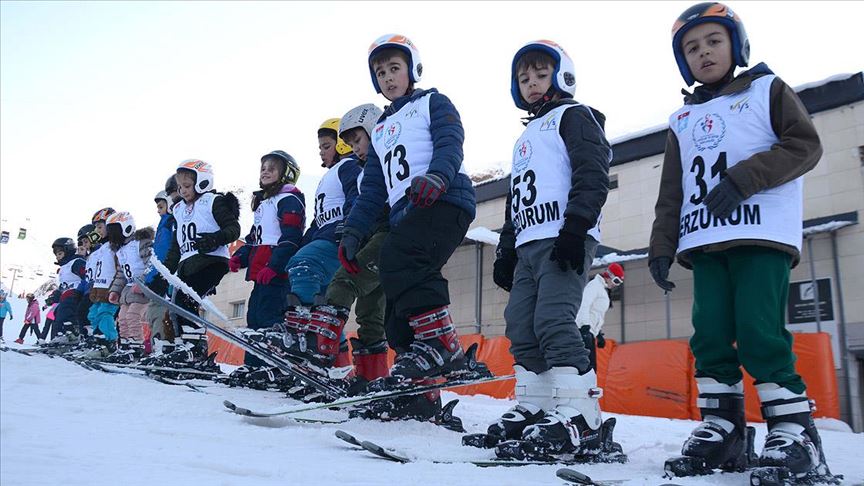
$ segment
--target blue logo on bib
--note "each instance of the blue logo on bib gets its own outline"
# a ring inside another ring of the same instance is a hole
[[[529,140],[524,140],[518,145],[516,147],[514,151],[514,161],[513,168],[514,172],[519,173],[526,169],[530,161],[533,154],[533,149]]]
[[[726,127],[725,121],[718,113],[707,114],[696,122],[693,127],[692,133],[693,143],[699,151],[710,150],[716,149],[725,137]]]
[[[398,122],[393,122],[385,129],[384,134],[384,143],[385,147],[389,149],[393,147],[397,142],[401,134],[401,124]]]

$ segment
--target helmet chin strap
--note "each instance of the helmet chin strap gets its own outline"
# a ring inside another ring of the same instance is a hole
[[[528,111],[529,115],[536,115],[542,108],[546,103],[552,100],[557,91],[554,85],[550,85],[549,89],[544,94],[541,98],[534,102],[529,105]]]

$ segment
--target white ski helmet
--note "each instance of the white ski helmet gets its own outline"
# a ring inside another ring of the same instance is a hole
[[[177,172],[184,171],[192,172],[195,176],[195,189],[198,194],[202,194],[212,190],[214,186],[214,178],[212,166],[208,163],[198,159],[187,159],[179,164],[177,168]]]
[[[371,140],[373,132],[378,120],[384,112],[374,104],[368,103],[353,108],[346,113],[342,118],[339,124],[339,131],[340,138],[346,132],[354,128],[361,127],[363,128]]]
[[[121,230],[124,237],[128,238],[135,232],[136,228],[134,219],[129,212],[122,211],[120,212],[116,212],[107,218],[106,225],[116,224],[120,225]]]
[[[377,93],[382,92],[378,83],[372,64],[372,60],[375,55],[382,50],[388,48],[396,48],[402,50],[408,58],[408,62],[409,78],[412,83],[416,83],[420,81],[422,75],[423,69],[419,53],[415,45],[406,36],[397,34],[386,34],[375,40],[369,48],[367,60],[373,85]]]
[[[154,202],[158,202],[157,203],[161,200],[162,200],[166,201],[166,205],[169,201],[169,198],[167,193],[163,190],[164,191],[159,191],[154,198]]]
[[[511,68],[511,95],[517,107],[524,110],[529,110],[529,105],[521,96],[519,89],[516,70],[519,59],[528,51],[541,51],[551,56],[555,63],[552,78],[552,87],[564,97],[570,98],[574,96],[576,87],[575,68],[573,61],[560,45],[550,40],[537,40],[528,43],[518,50],[514,56]]]

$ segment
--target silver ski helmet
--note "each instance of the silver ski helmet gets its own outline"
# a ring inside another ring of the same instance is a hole
[[[361,126],[365,131],[370,140],[375,127],[379,119],[384,112],[374,104],[368,103],[353,108],[344,114],[339,124],[339,135],[341,138],[343,134],[350,130]]]

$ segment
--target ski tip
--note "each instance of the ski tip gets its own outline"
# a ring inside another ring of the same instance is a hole
[[[572,469],[566,468],[561,468],[556,471],[556,476],[561,479],[573,483],[583,485],[592,485],[596,484],[590,477],[584,474]]]

